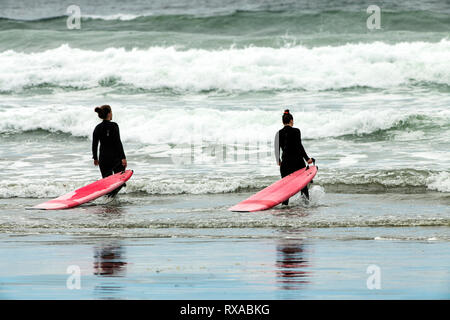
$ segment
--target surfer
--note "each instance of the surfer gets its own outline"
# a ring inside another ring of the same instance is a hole
[[[284,127],[277,132],[275,139],[275,154],[277,162],[280,167],[280,172],[282,178],[302,168],[306,167],[305,162],[306,160],[310,165],[313,161],[306,153],[301,141],[301,134],[299,129],[293,127],[293,117],[287,108],[283,113],[282,120]],[[306,186],[301,191],[302,195],[309,199],[308,187]],[[289,199],[281,203],[284,205],[288,205]],[[280,161],[280,147],[282,151],[282,156]]]
[[[96,108],[94,110],[103,121],[96,126],[93,133],[92,151],[95,166],[99,166],[103,178],[104,178],[113,174],[124,171],[127,166],[127,162],[120,136],[119,127],[116,122],[112,122],[112,111],[110,105],[104,105]],[[100,156],[97,155],[98,147],[100,141]]]

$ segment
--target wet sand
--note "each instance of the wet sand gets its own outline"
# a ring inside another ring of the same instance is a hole
[[[248,196],[249,192],[211,195],[177,195],[157,196],[121,194],[115,202],[105,205],[89,205],[62,211],[37,211],[24,209],[46,199],[20,198],[2,199],[0,203],[0,299],[7,299],[310,299],[450,299],[450,237],[448,199],[428,194],[351,194],[321,193],[316,190],[312,194],[317,200],[307,207],[298,196],[292,199],[290,206],[254,213],[235,213],[227,210],[231,205]],[[79,270],[80,288],[69,289],[77,284],[76,276]]]
[[[97,237],[74,237],[62,235],[44,235],[26,236],[9,234],[1,236],[0,255],[0,299],[7,299],[260,299],[450,299],[450,255],[447,242],[433,241],[349,240],[336,241],[313,239],[214,239],[170,238],[133,238],[113,239]],[[367,283],[372,274],[366,272],[374,265],[379,268],[379,290],[374,281]],[[75,277],[77,267],[80,272],[79,290]]]

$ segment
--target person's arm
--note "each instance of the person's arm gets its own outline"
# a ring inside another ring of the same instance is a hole
[[[98,160],[98,149],[99,137],[98,128],[97,126],[94,130],[93,135],[92,147],[92,151],[94,162],[97,162]]]
[[[116,123],[117,129],[117,147],[119,150],[121,156],[122,164],[126,169],[127,166],[127,162],[126,157],[125,155],[123,146],[121,141],[120,134],[119,126]]]
[[[298,128],[299,142],[300,153],[303,159],[309,163],[310,158],[309,157],[306,152],[302,144],[301,137],[301,133],[299,129]]]
[[[280,152],[279,135],[279,131],[277,131],[275,138],[274,144],[275,152],[275,157],[278,165],[281,165],[280,156]]]

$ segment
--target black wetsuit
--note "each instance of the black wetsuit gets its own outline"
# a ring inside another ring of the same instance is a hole
[[[94,160],[99,160],[99,165],[102,176],[104,178],[115,173],[123,171],[125,169],[122,164],[122,159],[126,159],[120,137],[119,128],[116,123],[104,119],[100,124],[98,124],[94,130],[93,134],[92,151]],[[100,141],[100,154],[99,159],[97,156],[98,144]]]
[[[277,141],[275,141],[276,153],[277,161],[280,161],[279,156],[279,149],[283,150],[282,151],[282,155],[280,169],[281,177],[284,177],[302,168],[306,167],[305,161],[310,160],[302,144],[301,139],[301,134],[299,129],[286,125],[284,128],[278,131],[276,138],[279,144],[277,146]],[[309,194],[307,185],[300,191],[309,199]],[[287,205],[290,200],[286,200],[283,204]]]

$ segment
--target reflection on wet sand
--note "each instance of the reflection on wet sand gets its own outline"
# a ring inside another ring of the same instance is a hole
[[[93,202],[88,205],[81,207],[89,213],[98,215],[104,217],[110,218],[112,216],[116,218],[122,216],[123,212],[124,214],[124,209],[119,206],[113,204],[117,203],[118,199],[110,200],[104,200],[102,199],[107,197],[101,197],[98,203]],[[102,204],[101,200],[102,201],[109,201],[109,204]]]
[[[122,246],[120,241],[106,241],[94,246],[94,251],[93,274],[105,280],[95,287],[96,293],[100,295],[101,298],[105,298],[107,299],[114,298],[114,294],[123,290],[121,283],[118,279],[112,280],[115,278],[122,278],[126,276],[126,268],[127,264],[125,254],[125,248]],[[104,206],[97,206],[89,210],[103,218],[111,219],[111,217],[118,218],[123,214],[123,209],[119,206],[108,205]]]
[[[122,278],[126,276],[126,268],[127,262],[124,253],[124,248],[118,243],[111,243],[94,248],[94,253],[93,274],[100,277],[104,280],[94,288],[95,292],[103,299],[113,299],[117,293],[122,291],[123,287],[118,279],[112,280],[116,278]]]
[[[125,262],[123,246],[107,246],[99,248],[95,248],[94,253],[94,274],[99,276],[122,277],[124,276],[126,269],[127,262]]]
[[[305,285],[309,283],[309,279],[312,273],[306,270],[309,266],[306,256],[304,246],[301,242],[301,240],[290,240],[288,241],[283,241],[278,243],[277,248],[277,258],[276,265],[277,283],[281,283],[281,288],[285,290],[294,290],[303,289]]]
[[[94,247],[94,275],[117,277],[123,276],[126,264],[124,256],[124,249],[117,240],[112,242],[103,243],[99,246]],[[96,208],[95,213],[109,219],[112,215],[116,218],[124,213],[122,207],[112,206],[100,206]]]

